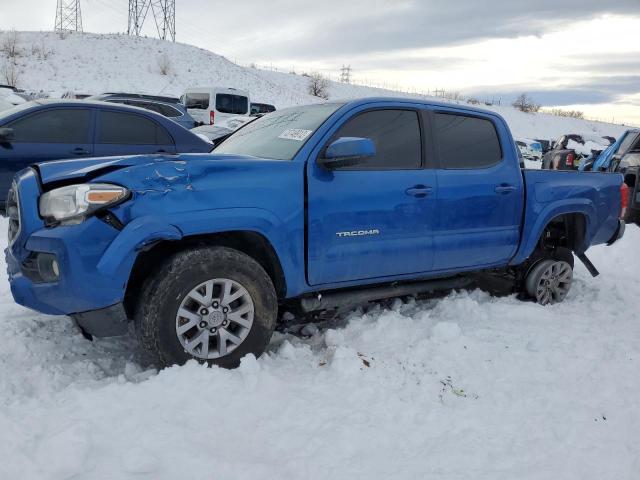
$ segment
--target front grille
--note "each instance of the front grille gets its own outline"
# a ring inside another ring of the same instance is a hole
[[[8,235],[9,245],[13,244],[20,232],[21,225],[20,224],[20,211],[18,194],[16,185],[14,182],[7,196],[6,207],[7,215],[9,220],[8,229]]]

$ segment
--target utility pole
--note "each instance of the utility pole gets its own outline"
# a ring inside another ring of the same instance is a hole
[[[175,0],[129,0],[128,33],[130,35],[140,36],[142,31],[143,26],[149,10],[152,12],[159,38],[165,40],[170,39],[175,42]]]
[[[83,32],[80,0],[57,0],[55,23],[54,30],[59,32],[62,31],[72,31]]]
[[[340,81],[343,83],[350,84],[351,82],[351,65],[345,66],[344,63],[341,69]]]

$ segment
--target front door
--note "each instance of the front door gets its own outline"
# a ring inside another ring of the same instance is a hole
[[[434,219],[436,195],[436,171],[424,169],[424,161],[420,115],[416,109],[379,109],[357,113],[342,124],[328,143],[342,137],[358,137],[372,139],[376,146],[376,155],[356,166],[327,170],[311,160],[308,165],[308,279],[311,285],[328,284],[430,271],[433,261],[433,241],[429,224]]]
[[[13,130],[13,138],[10,142],[0,143],[0,200],[4,200],[15,173],[34,163],[51,160],[87,157],[92,155],[93,149],[91,138],[93,134],[93,110],[89,108],[50,108],[19,118],[4,126]]]

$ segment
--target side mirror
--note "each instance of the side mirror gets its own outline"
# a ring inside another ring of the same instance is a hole
[[[355,137],[341,137],[333,142],[327,147],[323,157],[318,159],[318,164],[328,169],[358,165],[368,158],[375,156],[376,152],[376,148],[374,143],[371,139]]]
[[[13,129],[9,128],[0,128],[0,143],[7,143],[14,139],[14,133]]]

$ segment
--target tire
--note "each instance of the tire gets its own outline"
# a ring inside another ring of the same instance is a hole
[[[552,304],[562,302],[566,297],[571,287],[573,278],[573,267],[567,262],[562,260],[552,259],[544,259],[535,264],[529,271],[525,279],[525,289],[527,294],[538,303],[542,305]]]
[[[573,254],[571,250],[565,247],[556,247],[551,253],[551,258],[557,260],[564,261],[570,265],[571,269],[574,269],[575,263],[575,259]]]
[[[225,247],[196,247],[179,252],[172,256],[144,283],[134,320],[137,336],[143,348],[151,357],[153,362],[160,367],[184,363],[191,359],[226,368],[234,368],[238,366],[242,357],[250,353],[260,357],[268,344],[276,324],[277,312],[277,298],[272,281],[260,264],[244,253]]]

